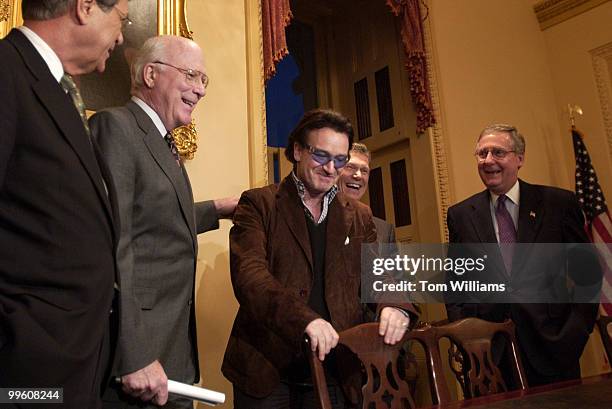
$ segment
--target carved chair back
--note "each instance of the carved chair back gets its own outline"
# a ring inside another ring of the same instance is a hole
[[[461,386],[466,399],[481,396],[508,391],[508,387],[494,358],[492,351],[493,338],[500,333],[504,338],[501,342],[505,342],[505,351],[508,355],[514,381],[519,388],[524,389],[528,386],[519,354],[515,334],[515,325],[510,319],[502,323],[496,323],[474,318],[466,318],[458,321],[434,327],[437,343],[442,338],[448,338],[451,342],[449,357],[451,368]]]
[[[362,408],[391,409],[411,409],[415,407],[406,378],[406,372],[400,357],[403,345],[409,340],[414,340],[422,345],[425,351],[432,398],[433,403],[445,403],[449,401],[449,394],[444,380],[440,356],[432,329],[430,325],[406,332],[401,342],[394,345],[388,345],[383,342],[383,338],[378,334],[379,323],[365,323],[349,329],[340,333],[339,345],[343,345],[354,354],[361,362],[365,378],[365,382],[361,389],[363,401]],[[331,409],[323,367],[316,354],[307,349],[312,372],[313,382],[320,404],[321,409]]]

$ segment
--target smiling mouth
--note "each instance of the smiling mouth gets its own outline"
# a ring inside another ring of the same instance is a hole
[[[349,189],[359,190],[361,187],[361,185],[352,183],[345,183],[346,187],[351,188]]]
[[[194,108],[196,104],[197,103],[184,99],[181,100],[184,102],[184,103],[192,108]]]

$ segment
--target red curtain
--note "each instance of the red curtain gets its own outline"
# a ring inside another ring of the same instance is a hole
[[[417,112],[417,132],[422,133],[429,127],[435,124],[435,121],[427,75],[427,66],[423,36],[422,21],[419,5],[419,0],[386,0],[387,4],[395,15],[401,18],[401,35],[406,57],[406,61],[405,65],[409,74],[411,95]]]
[[[290,8],[289,0],[262,0],[262,9],[263,51],[264,73],[266,82],[275,74],[276,70],[275,66],[288,52],[286,41],[285,28],[289,25],[292,15]]]

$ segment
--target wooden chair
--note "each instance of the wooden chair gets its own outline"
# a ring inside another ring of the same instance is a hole
[[[424,347],[426,358],[432,396],[432,400],[435,404],[449,402],[449,394],[443,376],[440,356],[431,326],[427,326],[406,332],[401,342],[393,346],[384,344],[383,339],[378,333],[379,323],[365,323],[349,329],[340,333],[339,345],[343,345],[356,355],[361,362],[366,379],[365,383],[362,387],[363,404],[362,408],[391,409],[401,409],[414,408],[415,404],[410,394],[408,383],[400,373],[405,373],[400,366],[400,353],[403,344],[409,340],[414,340],[418,342]],[[314,387],[320,404],[321,409],[331,409],[323,365],[318,359],[316,353],[311,351],[306,344],[308,358],[311,366]]]
[[[506,338],[506,349],[510,356],[510,360],[515,382],[520,389],[527,389],[527,383],[526,378],[519,354],[515,334],[515,325],[510,319],[502,323],[496,323],[473,318],[467,318],[458,321],[433,327],[436,337],[436,344],[442,338],[448,338],[456,348],[449,350],[449,360],[453,371],[462,388],[465,399],[508,391],[508,388],[500,370],[494,361],[491,347],[494,336],[500,333]]]
[[[612,365],[612,316],[600,316],[597,323],[602,341],[608,358],[608,362]]]

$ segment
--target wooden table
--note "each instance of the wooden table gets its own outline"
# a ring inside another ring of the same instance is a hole
[[[466,400],[452,402],[442,405],[435,405],[429,408],[434,409],[484,408],[491,409],[605,409],[612,408],[612,373],[538,387],[530,388],[526,390],[519,390]]]

